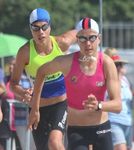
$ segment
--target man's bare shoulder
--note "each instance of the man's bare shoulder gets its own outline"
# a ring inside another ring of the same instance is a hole
[[[106,76],[108,77],[109,76],[110,78],[114,78],[112,77],[117,76],[117,70],[113,60],[108,56],[105,54],[104,55],[104,71]]]
[[[114,64],[113,60],[108,56],[109,55],[103,54],[104,55],[103,59],[104,57],[104,65],[109,66],[114,65]]]
[[[29,42],[25,43],[22,47],[19,48],[16,59],[18,60],[16,61],[22,61],[26,64],[28,64],[29,60],[29,56],[30,52],[29,54],[30,49],[29,46]]]
[[[28,42],[24,44],[24,45],[20,47],[18,53],[26,53],[30,50],[29,45],[29,40]]]

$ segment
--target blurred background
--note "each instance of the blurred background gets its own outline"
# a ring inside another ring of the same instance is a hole
[[[0,27],[0,32],[2,33],[15,34],[21,36],[22,36],[28,39],[31,37],[29,29],[29,15],[31,11],[32,10],[37,7],[40,7],[45,8],[50,12],[51,16],[52,33],[54,34],[58,34],[62,33],[68,29],[73,28],[76,22],[81,19],[81,18],[86,16],[93,17],[96,21],[100,21],[100,13],[99,9],[100,5],[99,6],[100,2],[99,0],[77,0],[73,1],[69,0],[68,1],[58,0],[28,0],[27,2],[22,0],[0,0],[0,14],[1,18]],[[134,2],[131,0],[101,0],[103,1],[102,10],[103,21],[102,19],[103,26],[103,46],[105,47],[110,46],[118,48],[129,49],[133,49],[134,47],[134,41],[133,43],[134,35]]]

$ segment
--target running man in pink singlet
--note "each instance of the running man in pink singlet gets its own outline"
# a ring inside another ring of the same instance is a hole
[[[56,73],[54,72],[61,71],[65,77],[65,81],[68,103],[68,150],[89,150],[89,148],[96,150],[113,150],[112,140],[111,135],[111,130],[110,123],[108,119],[108,112],[120,113],[121,109],[121,104],[119,82],[116,68],[111,58],[105,55],[105,54],[98,50],[99,45],[101,40],[101,36],[99,33],[99,29],[98,25],[96,21],[90,18],[83,18],[77,25],[77,31],[78,29],[77,37],[77,41],[80,48],[80,51],[64,56],[60,56],[48,63],[40,67],[37,74],[34,86],[34,91],[32,109],[29,120],[29,129],[33,124],[36,128],[39,122],[39,99],[43,85],[43,81],[44,77],[51,73]],[[109,100],[105,102],[105,93],[107,89],[109,96]]]

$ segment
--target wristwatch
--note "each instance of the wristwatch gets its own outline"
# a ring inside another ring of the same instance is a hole
[[[96,110],[97,111],[102,110],[102,104],[99,100],[98,105],[98,106]]]

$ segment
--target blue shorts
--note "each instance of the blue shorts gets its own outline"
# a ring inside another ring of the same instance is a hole
[[[133,129],[132,126],[127,126],[117,123],[111,123],[111,127],[112,135],[113,145],[116,146],[114,145],[125,143],[129,149],[130,148],[132,147],[132,143],[133,139],[132,136],[133,138],[133,131],[132,133]]]

